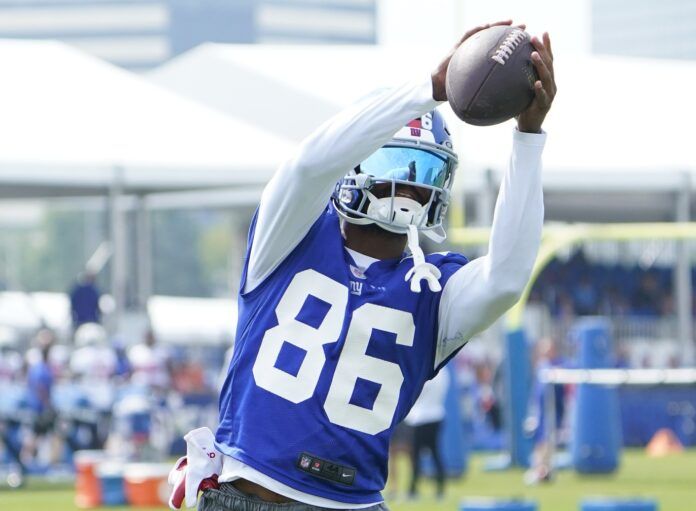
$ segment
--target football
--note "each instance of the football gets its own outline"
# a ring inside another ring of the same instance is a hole
[[[448,101],[456,115],[462,120],[472,125],[483,126],[498,124],[516,116],[529,106],[534,97],[534,84],[538,77],[531,59],[531,54],[534,49],[528,34],[522,28],[506,26],[494,26],[478,32],[463,42],[451,58],[446,74],[446,90]]]

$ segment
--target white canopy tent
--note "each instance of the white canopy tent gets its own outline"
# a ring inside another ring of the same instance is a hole
[[[560,92],[545,127],[550,138],[545,154],[545,185],[548,195],[547,208],[564,220],[563,210],[589,216],[620,216],[629,209],[633,217],[666,218],[673,216],[672,192],[684,189],[684,172],[693,178],[696,168],[691,119],[696,118],[696,102],[691,98],[696,76],[696,63],[602,57],[596,58],[557,56],[556,71]],[[272,132],[297,141],[341,107],[377,87],[391,85],[410,78],[426,76],[446,49],[417,47],[411,48],[290,46],[205,44],[180,56],[148,74],[155,83]],[[457,120],[445,105],[461,161],[458,183],[467,190],[484,190],[486,171],[490,169],[499,176],[507,162],[511,123],[485,128],[469,126]],[[597,192],[607,196],[599,202]]]
[[[151,83],[144,79],[61,43],[48,41],[0,40],[0,67],[3,71],[0,90],[0,198],[10,199],[107,195],[110,199],[111,279],[117,314],[124,308],[127,274],[137,274],[138,292],[143,308],[150,293],[149,235],[145,195],[156,192],[179,192],[183,190],[215,189],[263,185],[292,147],[290,143],[253,125],[230,117]],[[127,270],[126,236],[123,194],[140,197],[137,207],[138,268]]]
[[[237,319],[236,299],[159,296],[152,296],[148,303],[149,326],[158,338],[165,342],[186,344],[201,343],[213,343],[228,344],[235,331]],[[11,342],[19,340],[20,336],[27,335],[45,326],[50,328],[63,337],[67,337],[71,330],[71,317],[69,297],[65,294],[45,292],[29,293],[5,291],[0,293],[0,325],[20,335],[15,338],[11,336],[7,340]],[[137,334],[132,336],[127,335],[125,339],[127,344],[133,344],[142,338]],[[2,346],[3,332],[0,328],[0,346]],[[120,334],[128,334],[126,330]]]
[[[234,119],[152,84],[138,76],[106,63],[59,42],[0,40],[0,62],[3,72],[0,89],[0,195],[6,197],[91,194],[108,190],[117,178],[124,192],[145,193],[156,191],[255,184],[264,183],[291,147],[287,142],[250,124]]]
[[[691,124],[696,116],[693,88],[696,81],[696,63],[603,57],[597,58],[557,55],[555,71],[560,92],[545,126],[550,136],[544,156],[544,181],[547,218],[566,221],[689,221],[692,205],[691,187],[696,177],[695,135]],[[343,106],[378,87],[392,85],[408,79],[427,76],[448,48],[406,47],[319,47],[243,46],[206,44],[178,57],[150,73],[153,82],[260,127],[296,141]],[[490,224],[497,185],[508,161],[511,123],[486,128],[469,126],[457,120],[445,104],[443,111],[450,121],[461,163],[456,187],[462,197],[475,202],[477,223]],[[679,244],[675,277],[675,291],[682,342],[692,342],[690,260],[687,244]]]

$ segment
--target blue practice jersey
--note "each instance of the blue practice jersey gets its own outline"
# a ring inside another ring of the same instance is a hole
[[[421,391],[424,383],[436,374],[435,355],[438,327],[438,310],[441,293],[433,293],[425,285],[420,293],[413,293],[404,278],[413,265],[412,258],[380,260],[362,272],[345,249],[338,216],[330,205],[294,250],[259,286],[239,296],[239,316],[234,353],[220,399],[220,423],[216,437],[219,450],[281,483],[306,493],[341,502],[363,504],[380,501],[387,474],[388,446],[393,427],[405,417]],[[425,258],[440,269],[442,286],[467,261],[461,254],[431,254]],[[247,265],[255,231],[252,225],[247,254]],[[241,290],[246,280],[246,265]]]

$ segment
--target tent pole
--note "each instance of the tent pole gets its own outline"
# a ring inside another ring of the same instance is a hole
[[[113,253],[111,264],[111,291],[114,302],[114,307],[110,324],[112,332],[119,330],[120,323],[125,307],[126,279],[125,222],[124,213],[121,202],[123,191],[123,169],[116,165],[113,169],[113,178],[109,192],[110,236]]]
[[[674,273],[674,280],[675,300],[678,323],[678,336],[681,347],[681,365],[691,366],[694,362],[693,329],[692,319],[691,270],[688,240],[678,240],[676,247],[676,267]],[[679,222],[690,222],[690,214],[691,181],[689,173],[684,173],[682,184],[676,193],[675,210],[675,220]]]
[[[152,271],[152,237],[149,213],[147,206],[147,197],[142,194],[137,196],[136,205],[136,243],[137,259],[138,307],[141,312],[147,313],[147,306],[148,300],[152,293],[152,284],[153,280]]]

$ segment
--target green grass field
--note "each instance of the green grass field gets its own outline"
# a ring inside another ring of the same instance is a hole
[[[659,502],[661,511],[696,511],[696,450],[658,459],[647,458],[640,450],[628,450],[623,456],[621,469],[617,474],[609,476],[581,477],[570,471],[559,472],[555,482],[541,486],[528,487],[523,484],[521,471],[511,471],[492,473],[481,471],[485,455],[477,455],[472,458],[468,474],[460,480],[449,482],[446,499],[437,502],[432,496],[434,491],[430,481],[423,481],[421,492],[422,498],[416,501],[393,499],[388,502],[392,511],[406,511],[457,510],[462,499],[469,497],[519,497],[538,501],[540,511],[565,511],[578,510],[580,500],[587,496],[642,496],[656,498]],[[36,481],[31,481],[28,486],[20,490],[0,489],[0,511],[62,511],[76,509],[73,502],[74,494],[72,487],[64,486],[52,486]],[[399,460],[400,487],[406,484],[408,475],[405,460]],[[113,507],[101,509],[138,511],[142,508],[120,508]]]

